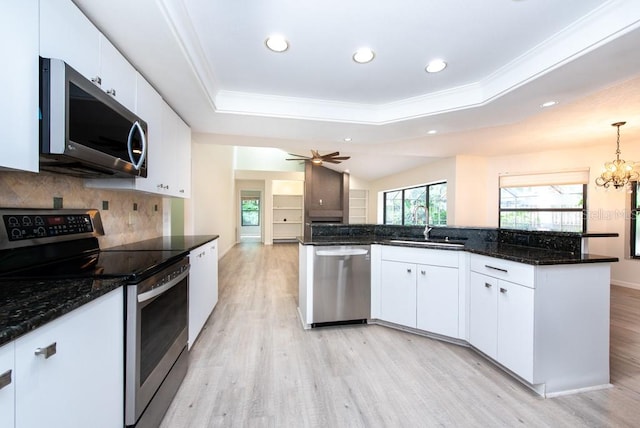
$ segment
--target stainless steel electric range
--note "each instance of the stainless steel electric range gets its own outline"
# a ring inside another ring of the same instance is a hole
[[[125,371],[124,388],[125,406],[124,425],[140,427],[157,427],[187,371],[188,363],[187,339],[188,317],[188,283],[189,265],[188,252],[180,250],[157,250],[101,251],[97,237],[104,234],[99,212],[93,209],[83,210],[0,209],[0,278],[33,279],[92,278],[122,278],[126,280],[125,305],[125,330],[122,337],[125,342]]]

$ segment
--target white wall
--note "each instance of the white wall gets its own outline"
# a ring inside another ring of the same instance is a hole
[[[232,146],[224,146],[212,144],[201,134],[194,134],[192,141],[192,196],[185,204],[185,233],[198,235],[219,234],[219,255],[220,259],[235,243],[236,237],[235,228],[236,222],[234,169],[234,152]]]

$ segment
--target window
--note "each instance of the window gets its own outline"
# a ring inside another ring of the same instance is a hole
[[[636,258],[640,258],[640,187],[640,182],[635,182],[632,187],[631,202],[631,234],[630,232],[631,240],[631,257]]]
[[[407,225],[423,225],[427,224],[426,214],[429,214],[428,224],[435,225],[447,225],[447,219],[446,202],[447,186],[446,182],[438,183],[390,191],[384,193],[384,224]]]
[[[256,197],[242,197],[241,204],[241,226],[259,226],[260,212],[260,199]]]

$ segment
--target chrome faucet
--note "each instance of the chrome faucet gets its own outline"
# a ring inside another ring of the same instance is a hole
[[[428,240],[429,238],[430,231],[432,230],[432,226],[431,228],[428,224],[424,226],[426,227],[425,228],[423,234],[425,238],[425,240]]]

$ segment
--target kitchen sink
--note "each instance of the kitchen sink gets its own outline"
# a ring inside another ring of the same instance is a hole
[[[418,241],[412,240],[389,240],[390,243],[398,244],[402,244],[415,245],[427,247],[464,247],[464,243],[454,241],[444,240],[435,240],[431,239],[431,240]]]

